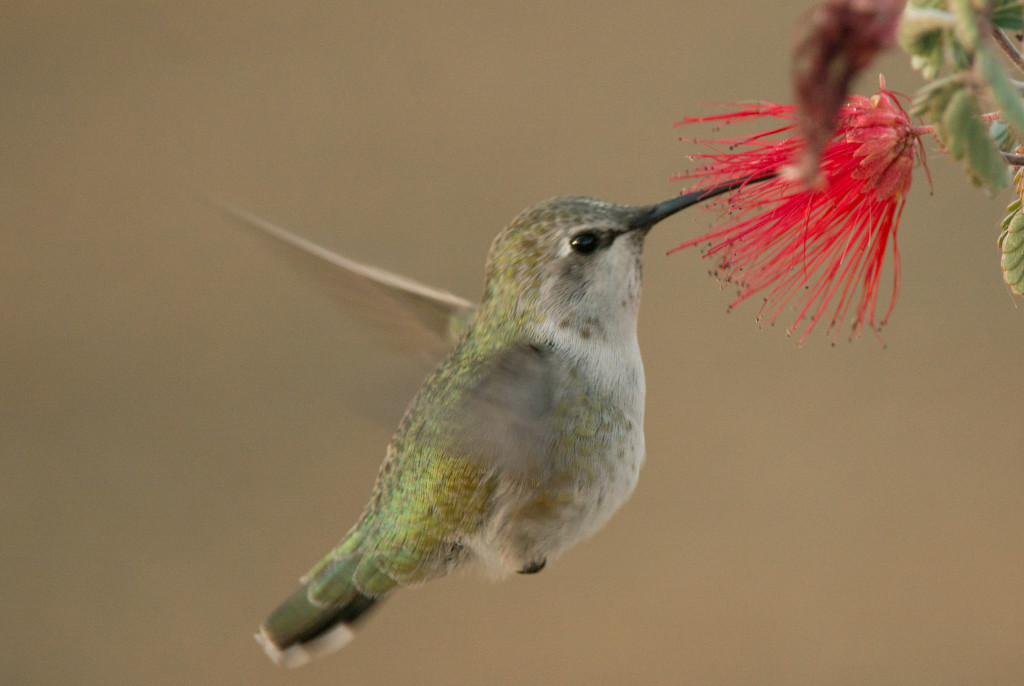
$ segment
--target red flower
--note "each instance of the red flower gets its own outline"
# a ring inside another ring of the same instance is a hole
[[[762,103],[727,114],[684,119],[680,124],[771,118],[788,123],[763,133],[716,141],[698,141],[714,151],[692,157],[705,164],[675,179],[697,179],[696,187],[711,187],[736,178],[757,179],[778,172],[774,179],[744,185],[725,200],[710,205],[718,210],[720,228],[680,246],[671,252],[709,241],[705,256],[719,259],[718,278],[740,287],[732,308],[756,293],[765,292],[759,317],[773,323],[790,300],[798,303],[799,311],[787,334],[802,328],[798,343],[802,342],[834,301],[829,327],[837,332],[855,299],[851,337],[859,335],[866,324],[876,331],[886,322],[898,295],[900,276],[896,229],[909,187],[918,138],[905,111],[883,84],[871,99],[853,95],[839,111],[836,131],[823,149],[821,164],[822,183],[812,189],[796,178],[791,167],[800,160],[804,145],[796,131],[796,107]],[[877,320],[877,301],[885,257],[890,248],[893,256],[892,292],[885,314]]]

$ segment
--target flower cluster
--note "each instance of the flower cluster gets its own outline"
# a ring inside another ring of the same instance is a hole
[[[779,124],[762,133],[719,140],[693,140],[711,150],[691,157],[700,165],[675,180],[694,180],[696,188],[712,187],[737,178],[752,179],[725,199],[710,206],[719,212],[718,228],[675,249],[709,243],[705,256],[718,260],[717,276],[740,289],[732,307],[758,293],[763,293],[762,320],[773,324],[788,303],[796,303],[799,311],[788,332],[798,332],[800,343],[833,305],[828,324],[835,337],[853,304],[851,337],[861,333],[865,325],[876,331],[885,324],[899,292],[900,274],[896,232],[920,142],[908,115],[882,80],[880,90],[870,98],[851,96],[839,110],[835,132],[822,150],[819,183],[809,187],[793,171],[804,150],[803,139],[797,134],[797,108],[764,102],[725,114],[684,119],[679,125],[713,122],[720,124],[749,120],[775,120]],[[892,285],[888,306],[879,318],[877,306],[886,254],[892,252]]]

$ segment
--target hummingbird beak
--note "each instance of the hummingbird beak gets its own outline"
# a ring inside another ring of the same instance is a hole
[[[640,230],[646,233],[653,225],[678,212],[700,202],[737,189],[749,183],[756,183],[773,178],[777,175],[773,173],[758,177],[747,177],[733,180],[711,188],[689,192],[658,204],[637,208],[637,215],[630,223],[629,230]]]

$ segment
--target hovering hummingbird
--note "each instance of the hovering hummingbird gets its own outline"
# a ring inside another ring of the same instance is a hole
[[[629,207],[583,197],[559,197],[524,210],[494,239],[487,262],[485,291],[479,306],[397,275],[348,260],[232,207],[225,208],[276,237],[337,267],[352,287],[375,292],[412,317],[438,341],[451,340],[450,352],[427,378],[406,411],[387,449],[369,504],[341,543],[300,579],[301,587],[268,617],[254,636],[275,663],[294,668],[350,642],[354,624],[393,590],[439,577],[473,561],[494,577],[536,573],[567,548],[598,530],[633,492],[644,456],[644,374],[636,330],[641,289],[641,253],[646,235],[655,224],[686,207],[752,181],[744,179],[649,206]]]

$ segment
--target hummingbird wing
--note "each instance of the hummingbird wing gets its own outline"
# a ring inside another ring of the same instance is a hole
[[[465,329],[475,310],[473,303],[451,293],[430,287],[404,276],[357,262],[309,241],[229,203],[213,199],[215,205],[235,218],[292,248],[295,254],[302,258],[307,267],[325,272],[337,292],[353,305],[357,314],[379,326],[385,326],[395,333],[386,337],[392,344],[407,347],[411,345],[430,352],[437,362],[448,351]]]
[[[525,342],[509,346],[486,361],[481,375],[464,399],[467,443],[464,454],[491,464],[486,465],[515,473],[530,471],[543,464],[552,436],[553,411],[564,365],[549,346]]]
[[[461,297],[424,285],[406,277],[354,261],[294,234],[231,204],[211,198],[210,202],[229,215],[271,239],[288,253],[316,284],[327,289],[331,296],[338,299],[345,314],[367,325],[355,329],[363,345],[374,354],[344,368],[346,393],[342,398],[349,410],[389,430],[395,426],[417,385],[431,369],[447,355],[475,314],[475,305]]]

